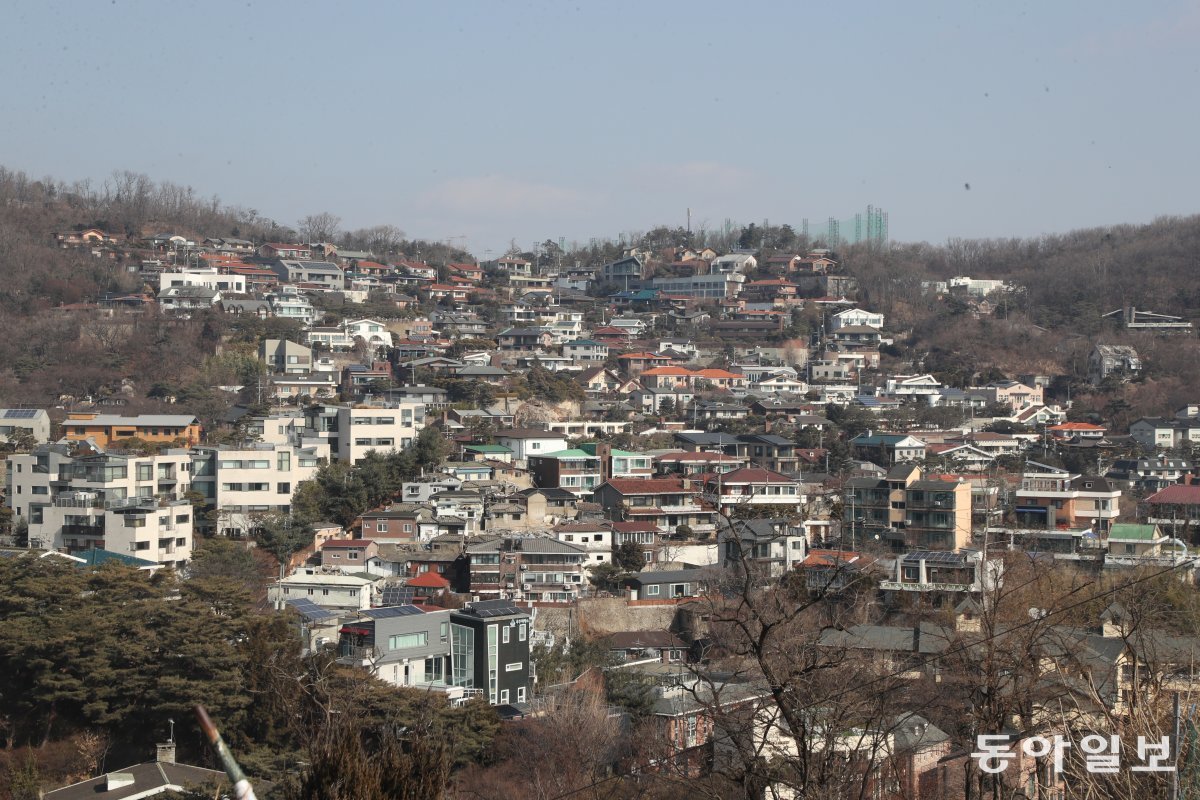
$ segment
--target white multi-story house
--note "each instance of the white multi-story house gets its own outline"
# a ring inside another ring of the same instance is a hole
[[[96,548],[105,549],[170,566],[182,567],[190,560],[193,543],[192,507],[184,497],[191,487],[191,462],[186,450],[174,449],[150,456],[88,447],[83,453],[63,444],[39,445],[31,454],[9,456],[6,480],[6,503],[16,517],[28,522],[30,542],[47,549],[75,552]]]
[[[313,347],[320,347],[334,351],[348,351],[353,345],[353,340],[342,327],[334,326],[312,326],[304,333],[306,343]]]
[[[204,497],[208,507],[216,510],[218,515],[216,527],[220,534],[237,538],[247,536],[255,525],[255,516],[270,513],[287,514],[290,510],[293,493],[301,482],[313,478],[324,460],[320,447],[297,447],[288,442],[278,443],[260,442],[236,446],[199,446],[192,449],[193,489]]]
[[[284,287],[277,293],[269,296],[272,313],[277,317],[297,321],[306,327],[312,324],[316,317],[316,312],[311,302],[303,295],[291,287]]]
[[[540,455],[567,449],[567,437],[563,434],[548,430],[526,429],[509,429],[497,433],[495,439],[497,444],[507,447],[512,451],[513,462],[524,468],[527,458],[531,455]]]
[[[307,600],[327,609],[360,611],[370,608],[373,594],[374,580],[320,568],[304,567],[268,588],[268,599],[281,609],[288,600]]]
[[[901,397],[922,397],[928,399],[940,397],[940,392],[943,387],[941,383],[931,375],[926,374],[922,375],[898,375],[888,378],[885,385],[885,393],[890,396]]]
[[[382,347],[390,347],[393,342],[393,337],[384,324],[372,319],[357,319],[344,322],[342,327],[352,344],[358,337],[364,341],[368,348],[373,350]]]
[[[27,432],[38,443],[46,442],[50,436],[51,425],[48,413],[45,409],[23,408],[0,409],[0,442],[8,442],[20,435],[22,431]]]
[[[245,294],[247,290],[246,279],[244,275],[219,273],[215,267],[199,267],[177,271],[160,273],[160,292],[172,287],[191,286],[201,286],[227,294],[231,293]]]
[[[372,450],[383,453],[401,450],[411,445],[425,426],[424,417],[424,405],[419,403],[399,403],[387,406],[345,407],[339,408],[338,417],[341,433],[338,444],[337,456],[340,461],[358,463]]]
[[[613,533],[611,525],[605,522],[565,522],[553,528],[553,535],[560,541],[583,547],[587,553],[585,568],[612,561]]]
[[[885,318],[883,314],[868,311],[856,308],[852,308],[830,315],[830,332],[846,327],[864,326],[879,329],[884,327]]]

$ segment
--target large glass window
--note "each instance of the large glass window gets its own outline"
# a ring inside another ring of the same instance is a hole
[[[468,688],[474,688],[473,673],[474,649],[474,630],[469,627],[451,623],[452,681],[453,685]]]
[[[395,650],[408,649],[427,646],[428,632],[420,631],[422,632],[394,635],[389,638],[389,650]]]

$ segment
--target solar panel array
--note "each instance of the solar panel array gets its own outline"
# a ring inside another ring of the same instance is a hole
[[[381,606],[390,606],[411,605],[415,595],[415,588],[406,586],[400,586],[385,586],[382,592]]]
[[[485,618],[524,614],[524,611],[510,601],[501,599],[497,600],[481,601],[473,603],[470,606],[478,616]]]
[[[965,556],[959,553],[947,551],[918,551],[907,554],[904,558],[904,561],[916,561],[923,560],[929,563],[937,563],[960,564],[965,562]]]
[[[400,605],[400,606],[376,608],[363,611],[362,615],[368,618],[377,620],[382,619],[423,614],[422,610],[412,605]]]
[[[321,621],[337,617],[336,613],[322,607],[307,599],[301,598],[289,599],[285,602],[310,621]]]
[[[4,413],[4,418],[9,419],[33,419],[37,414],[40,409],[6,409]]]

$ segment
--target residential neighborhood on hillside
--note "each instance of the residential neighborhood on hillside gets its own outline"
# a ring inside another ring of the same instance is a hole
[[[107,570],[194,587],[236,575],[260,616],[284,622],[297,656],[397,699],[424,692],[450,720],[481,713],[506,725],[555,725],[585,711],[594,725],[638,729],[638,747],[604,762],[610,774],[674,774],[710,784],[747,765],[742,747],[769,754],[761,797],[797,796],[797,763],[820,757],[873,798],[954,797],[986,780],[974,763],[977,731],[1004,734],[1016,749],[1043,738],[1079,736],[1098,715],[1136,726],[1191,679],[1200,648],[1194,548],[1200,543],[1200,400],[1135,408],[1119,399],[1191,328],[1182,318],[1130,309],[1102,316],[1142,339],[1122,340],[1111,326],[1076,344],[1077,374],[1049,374],[1040,361],[979,368],[920,343],[910,320],[858,288],[862,250],[794,237],[795,247],[632,244],[586,262],[545,245],[477,262],[457,251],[435,258],[348,242],[223,238],[218,230],[117,232],[94,226],[56,232],[46,246],[112,266],[136,291],[88,298],[53,310],[94,337],[193,331],[205,371],[188,383],[116,369],[86,393],[62,391],[0,410],[0,445],[4,450],[3,568],[105,576]],[[1025,288],[997,280],[954,278],[922,285],[923,296],[976,325]],[[1004,778],[1052,797],[1085,780],[1029,756]],[[834,672],[887,685],[876,706],[845,705]],[[1014,699],[963,711],[994,680]],[[810,684],[779,672],[780,655],[812,673]],[[1011,666],[976,658],[997,641]],[[1127,588],[1165,575],[1150,599]]]

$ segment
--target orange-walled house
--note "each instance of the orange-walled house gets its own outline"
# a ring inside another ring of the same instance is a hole
[[[183,440],[190,446],[201,442],[202,427],[197,417],[185,414],[125,416],[84,412],[70,413],[63,423],[63,437],[72,440],[84,440],[90,438],[100,447],[119,445],[125,440],[136,438],[147,442],[166,443]]]

